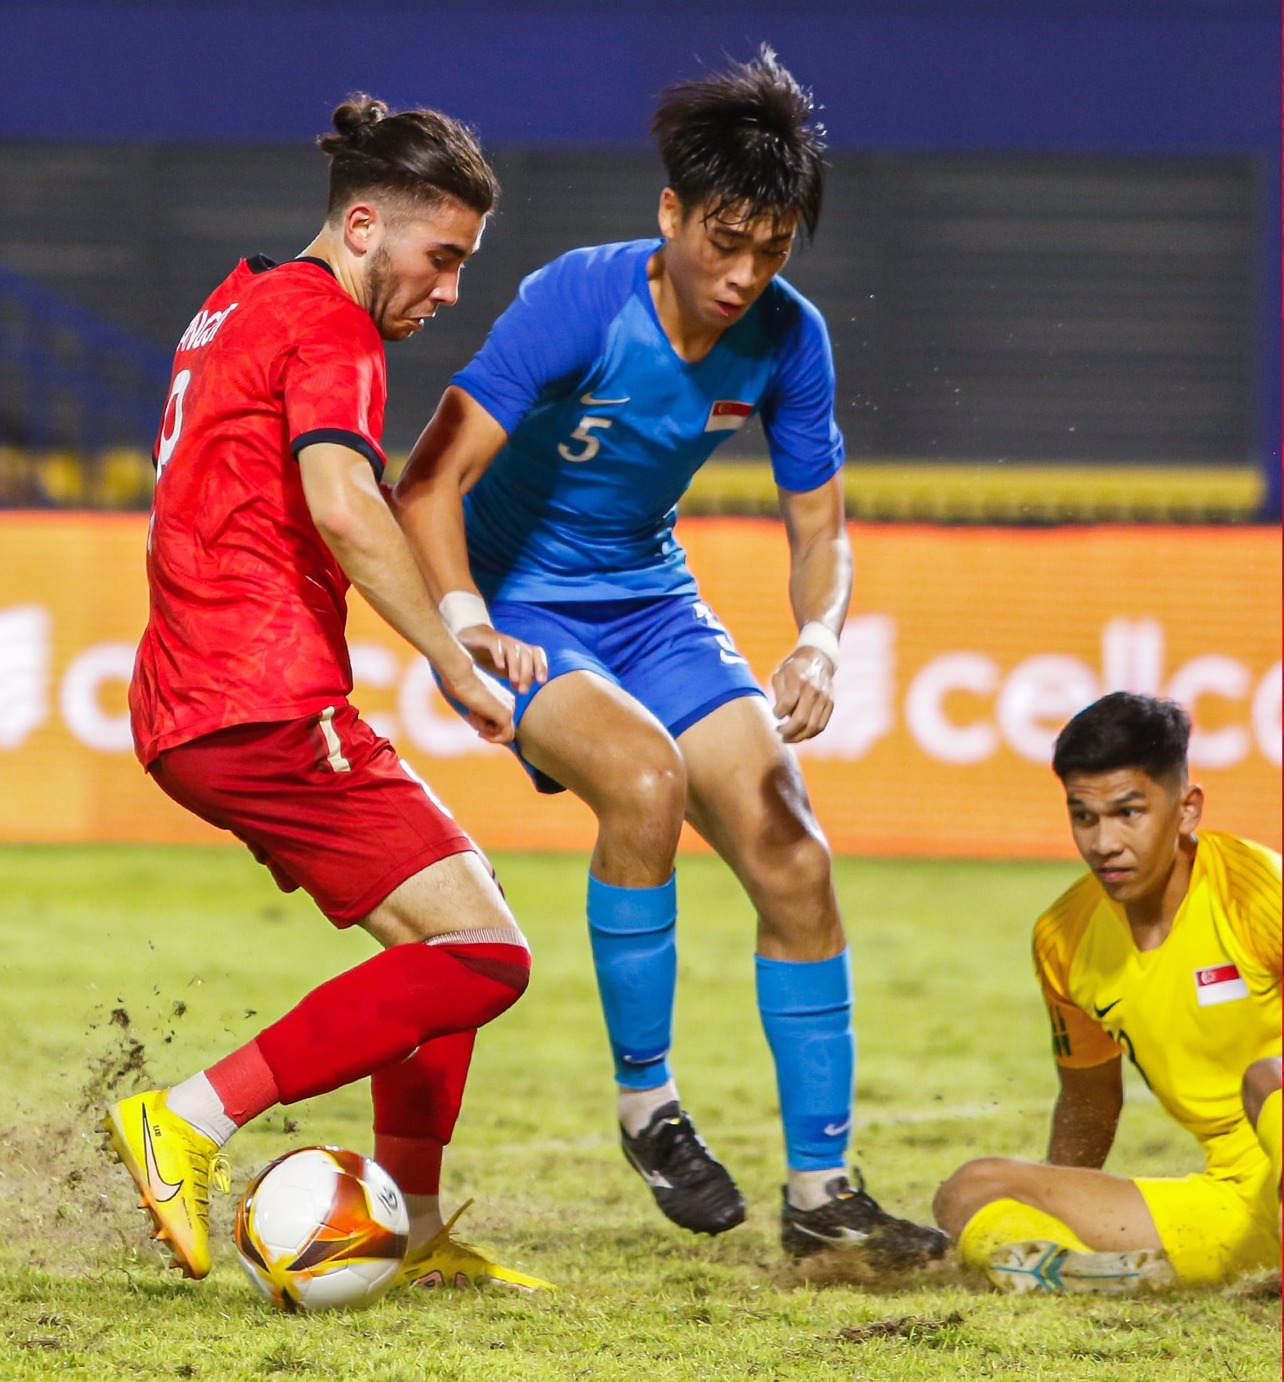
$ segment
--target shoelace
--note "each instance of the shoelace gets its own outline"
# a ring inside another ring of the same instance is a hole
[[[836,1178],[828,1183],[827,1189],[834,1187],[831,1199],[812,1213],[820,1213],[836,1203],[856,1201],[874,1214],[885,1215],[881,1207],[867,1192],[863,1175],[859,1167],[853,1167],[850,1179],[845,1175]]]
[[[704,1170],[709,1156],[708,1149],[685,1117],[680,1115],[665,1119],[657,1133],[656,1141],[672,1159],[670,1169],[676,1177],[688,1170]]]
[[[231,1193],[232,1183],[232,1168],[229,1158],[221,1153],[217,1153],[211,1159],[209,1174],[209,1180],[221,1193],[226,1194]]]
[[[194,1162],[192,1184],[198,1212],[208,1215],[209,1190],[211,1184],[223,1194],[231,1193],[232,1171],[230,1160],[219,1151],[209,1157],[205,1180],[201,1179],[198,1172],[199,1160]]]
[[[449,1236],[451,1230],[455,1224],[473,1204],[474,1200],[470,1198],[459,1207],[446,1222],[443,1227],[438,1236],[443,1234]]]
[[[451,1231],[456,1223],[473,1204],[475,1200],[471,1198],[459,1207],[445,1223],[441,1229],[425,1244],[425,1249],[444,1240],[450,1242],[455,1246],[476,1253],[476,1249],[470,1244],[451,1236]]]
[[[854,1198],[861,1199],[874,1209],[880,1208],[867,1191],[863,1173],[859,1167],[853,1167],[850,1179],[845,1175],[841,1178],[842,1184],[835,1192],[833,1198],[840,1200]],[[835,1184],[831,1180],[830,1185]]]

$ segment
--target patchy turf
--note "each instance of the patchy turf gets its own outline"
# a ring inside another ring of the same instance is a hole
[[[242,1278],[228,1237],[235,1198],[214,1196],[214,1273],[201,1284],[168,1270],[123,1172],[100,1153],[96,1121],[110,1096],[179,1078],[245,1040],[310,986],[370,952],[365,937],[332,932],[303,899],[278,897],[262,871],[234,850],[0,849],[0,929],[7,939],[0,986],[7,1117],[0,1144],[0,1378],[322,1377],[390,1382],[621,1379],[1047,1379],[1051,1382],[1205,1382],[1279,1377],[1279,1281],[1273,1274],[1218,1291],[1129,1302],[998,1297],[951,1267],[874,1283],[829,1260],[790,1268],[778,1250],[779,1134],[769,1062],[753,1009],[749,907],[715,860],[683,860],[678,1068],[686,1102],[712,1146],[735,1172],[751,1205],[747,1225],[715,1240],[690,1238],[664,1222],[617,1150],[609,1077],[582,922],[582,861],[520,856],[496,860],[535,951],[534,983],[525,999],[484,1033],[444,1185],[449,1205],[477,1196],[461,1228],[520,1267],[560,1282],[550,1299],[470,1292],[398,1293],[363,1313],[287,1318],[262,1304]],[[877,1196],[901,1213],[925,1217],[934,1185],[960,1160],[982,1150],[1038,1155],[1054,1081],[1027,961],[1029,919],[1066,880],[1065,866],[842,862],[837,881],[854,939],[861,1046],[857,1155]],[[230,1143],[238,1192],[256,1169],[286,1148],[324,1140],[368,1150],[368,1096],[359,1086],[261,1118]],[[1132,1088],[1113,1169],[1179,1170],[1196,1165],[1197,1152],[1139,1089]]]

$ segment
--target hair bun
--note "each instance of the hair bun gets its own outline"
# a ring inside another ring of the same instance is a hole
[[[347,142],[361,144],[389,113],[389,109],[385,102],[360,94],[351,97],[334,111],[332,118],[334,127]]]

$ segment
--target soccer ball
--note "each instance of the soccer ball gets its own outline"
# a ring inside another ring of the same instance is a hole
[[[275,1306],[288,1312],[364,1307],[379,1299],[390,1288],[407,1251],[409,1223],[405,1201],[395,1182],[377,1163],[352,1151],[329,1146],[314,1146],[293,1151],[270,1163],[252,1179],[237,1209],[233,1236],[241,1264],[255,1288]]]

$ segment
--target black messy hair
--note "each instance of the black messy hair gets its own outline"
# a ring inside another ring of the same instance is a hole
[[[1063,783],[1070,773],[1102,773],[1124,768],[1139,768],[1155,781],[1185,780],[1191,721],[1187,711],[1174,701],[1153,696],[1120,691],[1107,694],[1077,714],[1064,727],[1056,739],[1051,767]]]
[[[436,111],[418,108],[395,114],[383,101],[358,93],[336,108],[332,117],[335,132],[319,135],[316,142],[331,160],[328,216],[334,216],[360,196],[383,193],[428,208],[452,199],[484,216],[490,213],[498,200],[499,185],[472,129]]]
[[[825,129],[812,119],[813,98],[779,62],[773,49],[764,43],[749,63],[733,63],[719,73],[674,84],[664,91],[651,123],[666,170],[669,185],[687,210],[701,209],[706,220],[729,210],[748,220],[766,215],[777,221],[797,218],[809,241],[814,235],[822,207]]]

